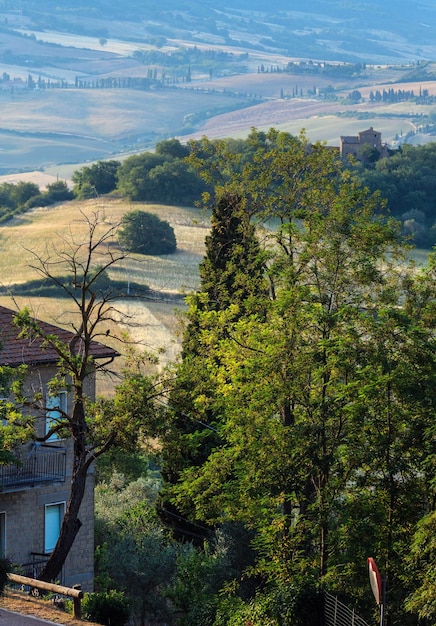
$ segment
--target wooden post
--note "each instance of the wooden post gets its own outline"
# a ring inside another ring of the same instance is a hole
[[[79,585],[74,585],[73,588],[80,592],[78,596],[77,597],[73,597],[73,617],[79,620],[81,619],[81,600],[83,597],[83,593],[81,590],[81,586]]]
[[[79,598],[73,597],[73,617],[79,620],[81,619],[81,599]]]

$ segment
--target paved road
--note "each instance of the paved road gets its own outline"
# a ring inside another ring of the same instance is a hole
[[[4,609],[0,609],[0,626],[59,626],[59,624],[55,624],[54,622],[46,621],[32,617],[10,612]]]

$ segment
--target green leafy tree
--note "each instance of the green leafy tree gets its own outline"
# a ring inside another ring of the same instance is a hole
[[[19,405],[14,401],[14,397],[22,397],[22,385],[27,369],[25,366],[18,368],[12,368],[5,365],[0,365],[0,417],[1,421],[0,430],[0,464],[2,465],[16,462],[16,457],[14,453],[17,446],[31,439],[33,434],[34,420],[29,416],[24,415],[21,410]],[[0,361],[1,359],[1,344],[0,346]]]
[[[232,318],[236,319],[248,313],[262,313],[265,306],[264,300],[269,298],[269,284],[265,274],[267,256],[262,251],[257,237],[255,227],[251,224],[248,210],[241,198],[232,192],[217,198],[212,208],[211,219],[211,233],[205,239],[205,256],[199,267],[201,284],[200,291],[188,299],[190,306],[187,316],[189,323],[184,335],[183,353],[196,354],[195,341],[199,345],[198,340],[201,333],[200,320],[201,313],[227,310],[232,306]]]
[[[68,185],[63,180],[59,180],[47,186],[47,188],[44,192],[32,197],[25,203],[24,208],[26,210],[36,207],[48,206],[57,202],[64,202],[68,200],[72,200],[74,196],[73,192],[69,190]]]
[[[194,391],[193,406],[216,416],[214,441],[204,462],[186,467],[171,492],[173,505],[197,523],[212,525],[227,520],[239,521],[256,533],[257,573],[276,585],[302,584],[304,580],[319,581],[363,599],[367,584],[357,574],[360,545],[378,552],[391,580],[392,623],[402,623],[405,592],[398,583],[405,577],[403,562],[412,530],[426,505],[424,497],[430,485],[423,472],[424,456],[430,442],[424,437],[432,412],[419,403],[413,389],[420,379],[430,386],[434,360],[431,327],[417,329],[419,314],[411,294],[405,301],[410,270],[400,271],[399,224],[385,217],[381,199],[358,184],[342,166],[335,154],[320,144],[309,145],[303,134],[298,138],[272,130],[266,134],[253,131],[249,138],[251,160],[223,158],[227,151],[203,140],[192,157],[214,184],[218,198],[230,191],[242,199],[253,219],[275,224],[264,236],[271,299],[263,315],[250,314],[253,308],[234,318],[232,304],[221,309],[199,311],[204,380]],[[346,542],[345,525],[362,530],[361,541]],[[362,511],[372,509],[379,524],[361,518]],[[346,586],[351,572],[355,585]],[[365,543],[365,531],[372,542]]]
[[[416,355],[416,361],[419,357],[419,367],[409,361],[409,371],[406,380],[417,404],[416,417],[428,417],[421,424],[421,438],[418,442],[421,455],[421,480],[425,479],[426,488],[422,499],[424,515],[414,529],[410,552],[405,564],[406,572],[402,579],[410,591],[406,604],[407,610],[416,615],[425,623],[434,623],[436,612],[435,575],[436,568],[435,529],[436,517],[435,513],[436,487],[434,479],[436,463],[436,457],[434,444],[435,430],[434,421],[431,416],[435,412],[436,398],[435,342],[436,278],[436,252],[430,255],[428,266],[412,277],[408,284],[405,310],[414,320],[414,331],[425,345],[424,359],[422,354]]]
[[[155,150],[157,154],[178,159],[183,159],[189,155],[189,147],[183,144],[176,138],[164,140],[156,144]]]
[[[225,310],[232,304],[240,307],[239,315],[243,315],[245,311],[252,312],[251,305],[256,306],[259,295],[268,296],[268,286],[265,274],[266,259],[262,253],[256,234],[254,226],[250,223],[249,213],[241,197],[235,194],[226,194],[219,198],[212,208],[211,223],[211,234],[207,236],[205,241],[206,255],[199,267],[202,292],[206,293],[208,301],[207,308],[211,310]]]
[[[349,94],[347,98],[352,104],[356,104],[362,101],[362,95],[360,91],[356,90],[352,90]]]
[[[124,160],[118,170],[118,182],[117,187],[118,191],[132,200],[135,201],[147,200],[151,187],[148,174],[155,167],[164,163],[167,158],[163,155],[147,152],[137,155],[133,155]]]
[[[369,164],[373,164],[380,159],[380,153],[377,148],[368,143],[362,145],[359,149],[359,157],[365,162]]]
[[[84,595],[82,606],[83,615],[86,620],[107,626],[125,626],[128,622],[130,615],[129,605],[128,601],[122,592],[118,592],[114,590],[110,590],[106,592],[89,593]]]
[[[436,512],[432,511],[422,519],[416,529],[412,545],[412,549],[408,560],[408,564],[413,570],[415,576],[419,586],[409,596],[406,603],[406,608],[412,613],[417,614],[420,620],[424,623],[433,624],[436,614],[436,574],[435,559],[436,547],[435,543],[436,531]]]
[[[74,196],[68,187],[67,183],[61,180],[57,180],[56,182],[48,184],[45,194],[47,195],[51,203],[64,201],[71,200]]]
[[[44,192],[31,197],[24,205],[26,209],[41,206],[48,206],[55,203],[72,200],[74,196],[73,192],[69,189],[65,181],[59,181],[49,184]]]
[[[173,229],[168,222],[162,220],[156,215],[139,210],[135,210],[128,213],[123,216],[120,228],[118,232],[118,240],[123,249],[128,251],[151,255],[170,254],[175,252],[177,247],[175,234]]]
[[[108,194],[116,188],[118,180],[118,170],[121,164],[119,161],[113,160],[107,161],[99,161],[90,166],[86,166],[81,169],[74,172],[72,176],[72,180],[74,185],[73,190],[74,194],[80,199],[92,198],[97,195]]]
[[[181,159],[171,159],[165,161],[162,165],[158,165],[150,171],[148,177],[149,185],[147,196],[142,198],[144,200],[169,204],[191,206],[201,198],[201,194],[206,188],[199,177],[191,167]]]
[[[204,184],[193,168],[184,159],[188,151],[187,146],[182,146],[178,140],[167,140],[158,144],[155,153],[147,152],[127,158],[119,169],[119,175],[118,190],[132,200],[137,201],[145,201],[181,205],[191,205],[200,198],[202,193],[206,188]]]
[[[15,184],[11,183],[3,183],[0,187],[0,206],[3,208],[2,212],[8,219],[15,213],[25,208],[32,199],[41,195],[39,188],[36,184],[28,182],[24,182],[20,182]],[[4,211],[5,208],[10,210]]]
[[[359,179],[372,190],[380,190],[382,196],[387,199],[388,206],[392,214],[404,223],[411,219],[410,211],[420,211],[420,219],[415,219],[415,228],[411,229],[411,224],[405,226],[408,234],[413,234],[416,245],[431,248],[435,242],[433,227],[436,221],[436,206],[434,201],[436,184],[435,170],[436,156],[435,142],[427,145],[415,147],[407,144],[402,145],[400,149],[388,157],[378,160],[368,168],[360,166],[357,168]]]
[[[0,205],[3,209],[3,207],[14,208],[15,204],[12,198],[12,183],[2,183],[0,186]],[[38,191],[39,194],[39,188]]]
[[[112,577],[131,599],[139,619],[140,626],[145,626],[150,618],[160,618],[168,616],[169,610],[165,597],[165,591],[170,585],[176,569],[176,547],[169,539],[162,528],[158,523],[150,506],[145,501],[129,508],[117,522],[117,528],[116,537],[108,554],[108,569]]]
[[[39,187],[35,184],[30,182],[19,182],[13,186],[11,196],[15,206],[24,206],[27,201],[32,197],[40,193]]]
[[[356,466],[352,487],[346,491],[337,520],[338,531],[332,551],[333,560],[340,545],[347,555],[347,577],[341,581],[342,590],[355,595],[357,590],[364,590],[365,577],[357,566],[367,553],[376,554],[378,564],[388,581],[388,609],[395,623],[414,623],[402,613],[405,596],[416,586],[417,574],[413,573],[408,562],[408,556],[416,525],[421,517],[434,507],[434,488],[431,468],[432,460],[431,425],[436,399],[433,390],[435,385],[434,324],[424,320],[421,297],[417,309],[416,286],[403,285],[397,289],[396,301],[379,309],[377,317],[367,320],[364,348],[356,381],[359,386],[359,397],[354,408],[365,418],[360,424],[364,436],[360,438],[359,454],[355,454]]]
[[[253,551],[250,545],[251,536],[242,525],[232,525],[228,524],[215,530],[200,547],[194,547],[190,542],[178,554],[176,576],[167,594],[181,615],[180,624],[188,626],[228,623],[222,619],[222,605],[231,606],[231,612],[226,615],[228,619],[234,610],[234,602],[227,600],[235,594],[237,599],[250,597],[251,588],[247,584],[246,569],[253,564]]]

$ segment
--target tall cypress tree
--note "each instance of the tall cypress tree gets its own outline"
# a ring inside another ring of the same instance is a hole
[[[206,254],[199,268],[201,283],[200,291],[189,298],[188,323],[183,342],[183,355],[185,359],[200,350],[193,345],[198,341],[204,319],[199,323],[199,314],[209,312],[230,311],[226,322],[234,321],[248,314],[263,314],[265,309],[265,300],[268,296],[268,288],[265,271],[265,258],[261,251],[254,227],[250,222],[249,214],[243,201],[236,193],[224,193],[215,203],[212,209],[211,224],[211,233],[205,239]],[[226,332],[224,327],[221,332]]]
[[[214,402],[214,387],[207,372],[206,362],[212,357],[212,349],[209,340],[205,345],[203,335],[213,333],[218,340],[226,335],[231,324],[245,316],[264,316],[268,301],[268,285],[265,268],[265,259],[256,236],[256,228],[251,224],[247,208],[238,194],[227,192],[217,198],[212,208],[211,232],[206,238],[206,253],[199,269],[201,284],[200,290],[188,298],[187,323],[183,337],[181,362],[177,368],[175,387],[171,395],[172,423],[165,436],[163,473],[166,484],[163,499],[179,479],[181,472],[187,467],[200,466],[208,457],[212,449],[221,446],[216,427],[219,416],[210,408]],[[173,507],[169,512],[174,521],[177,511]],[[177,525],[186,532],[183,522]],[[166,502],[164,508],[168,511],[170,505]],[[167,522],[172,521],[163,513]]]

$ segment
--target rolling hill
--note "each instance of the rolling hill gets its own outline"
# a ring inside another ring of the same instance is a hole
[[[64,0],[5,0],[0,3],[0,174],[41,170],[66,178],[84,162],[123,156],[153,147],[160,139],[176,136],[186,139],[207,134],[214,137],[247,134],[252,126],[263,127],[277,126],[297,133],[303,126],[311,139],[320,139],[338,145],[340,134],[348,134],[372,125],[382,132],[385,142],[408,136],[412,128],[431,130],[436,107],[433,102],[386,107],[369,101],[370,90],[398,84],[430,85],[436,74],[432,59],[436,59],[436,8],[426,0],[391,2],[368,0],[362,3],[331,0],[309,0],[300,11],[293,10],[282,0],[265,3],[238,0],[234,3],[169,0],[164,4],[131,0],[121,6],[113,0],[80,1],[72,5]],[[346,101],[351,91],[360,89],[362,100],[353,104]],[[427,142],[433,136],[428,134],[419,138]],[[429,94],[436,97],[433,85]]]

